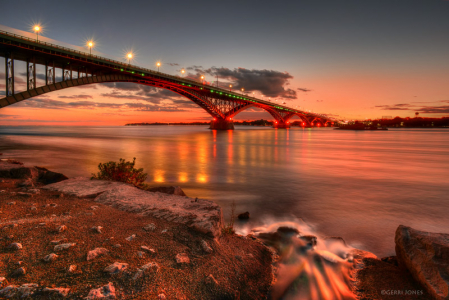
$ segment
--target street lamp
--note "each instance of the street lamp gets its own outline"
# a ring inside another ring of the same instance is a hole
[[[244,88],[241,88],[242,94],[244,94]]]
[[[88,44],[87,44],[90,50],[90,55],[92,55],[92,48],[94,45],[95,44],[91,41],[89,41]]]
[[[202,83],[204,84],[204,75],[202,75],[201,78]]]
[[[156,64],[158,68],[158,73],[159,71],[159,67],[160,69],[161,63],[160,62],[156,62],[158,63]]]
[[[183,69],[181,70],[182,76],[183,76],[185,72],[185,70]]]
[[[133,58],[133,54],[131,53],[128,53],[127,55],[129,65],[132,58]]]
[[[34,28],[34,30],[36,33],[36,40],[38,43],[38,34],[41,28],[39,28],[41,27],[36,25]]]
[[[232,88],[232,84],[229,85],[230,90],[230,92]]]

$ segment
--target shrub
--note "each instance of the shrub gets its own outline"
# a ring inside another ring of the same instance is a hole
[[[143,172],[142,168],[138,169],[134,168],[136,159],[134,157],[132,162],[126,160],[121,158],[118,163],[112,161],[105,163],[100,163],[98,166],[99,170],[98,174],[92,173],[92,179],[98,179],[116,181],[127,183],[131,184],[137,187],[145,187],[144,181],[146,180],[147,174]]]
[[[222,233],[225,234],[234,234],[235,232],[234,226],[235,216],[235,210],[236,206],[235,201],[233,201],[231,207],[230,218],[230,222],[222,228]]]

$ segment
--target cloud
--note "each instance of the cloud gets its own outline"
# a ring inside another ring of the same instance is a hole
[[[166,65],[173,66],[179,66],[179,64],[177,63],[165,63]]]
[[[185,111],[176,106],[167,104],[168,105],[154,105],[142,103],[106,103],[90,101],[82,101],[66,102],[57,100],[47,99],[29,99],[31,100],[22,101],[18,103],[14,104],[14,106],[19,107],[35,108],[46,109],[89,109],[104,108],[120,110],[143,111]]]
[[[315,100],[318,102],[323,102],[325,100]]]
[[[442,100],[434,102],[412,102],[412,104],[406,103],[397,104],[391,105],[379,105],[374,108],[379,108],[383,110],[400,111],[412,111],[429,114],[444,114],[449,113],[449,105],[424,105],[420,104],[420,105],[413,103],[449,103],[449,100]]]
[[[297,88],[297,90],[304,92],[308,92],[312,91],[312,90],[305,88]]]
[[[407,104],[403,103],[403,104],[385,105],[381,105],[375,106],[375,108],[379,108],[383,110],[394,110],[392,111],[401,110],[413,110],[413,107],[410,106],[410,104]]]
[[[198,73],[203,73],[208,74],[214,77],[219,76],[219,82],[224,80],[229,82],[233,85],[233,89],[239,90],[242,88],[249,92],[254,91],[261,91],[265,96],[272,97],[281,97],[287,99],[296,99],[297,97],[296,91],[292,89],[286,88],[284,86],[289,84],[289,80],[293,78],[289,73],[263,69],[264,70],[253,69],[237,68],[233,69],[212,67],[208,69],[202,70],[200,66],[194,66],[190,68]]]
[[[88,95],[73,95],[69,96],[60,96],[57,98],[70,99],[89,99],[93,98],[92,96]]]

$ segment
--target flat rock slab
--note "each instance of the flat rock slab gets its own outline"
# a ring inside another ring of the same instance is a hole
[[[220,235],[223,222],[222,212],[221,207],[209,200],[195,199],[183,196],[166,194],[157,192],[152,192],[141,190],[131,185],[124,183],[100,180],[94,180],[84,177],[78,177],[52,184],[44,186],[43,189],[51,190],[84,198],[95,197],[95,201],[126,211],[144,214],[176,223],[183,224],[199,232],[215,237]]]
[[[199,232],[215,237],[220,235],[223,220],[221,207],[211,201],[200,199],[196,201],[192,198],[155,192],[150,192],[142,190],[127,185],[123,185],[107,191],[96,197],[95,201],[126,211],[138,213],[163,219],[171,222],[183,224]]]
[[[11,163],[8,159],[4,159],[0,160],[0,177],[5,178],[14,178],[18,179],[31,178],[37,178],[38,176],[38,171],[36,168],[30,167],[26,167],[20,164]]]
[[[119,182],[91,179],[87,177],[77,177],[55,183],[44,186],[43,189],[60,192],[66,194],[73,195],[82,198],[94,198],[100,194],[104,192],[115,188],[124,186],[131,187],[131,185]]]

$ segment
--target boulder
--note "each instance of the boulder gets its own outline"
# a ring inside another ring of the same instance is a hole
[[[115,299],[116,299],[116,292],[114,287],[112,283],[110,281],[108,284],[104,286],[97,289],[92,289],[89,293],[86,299],[87,300],[106,299],[110,300]]]
[[[155,187],[147,189],[147,191],[154,192],[158,192],[162,193],[175,195],[182,196],[186,196],[186,195],[180,186],[170,186],[166,187]]]
[[[250,214],[247,210],[247,212],[242,213],[238,215],[238,219],[245,220],[249,219],[250,218]]]
[[[412,228],[401,225],[396,229],[395,241],[395,245],[396,254],[399,266],[407,268],[414,278],[425,287],[426,290],[436,299],[449,299],[449,234],[441,233],[432,233],[416,230]]]
[[[87,257],[87,261],[91,260],[99,256],[104,255],[110,252],[108,250],[104,248],[96,248],[93,250],[88,252]]]

